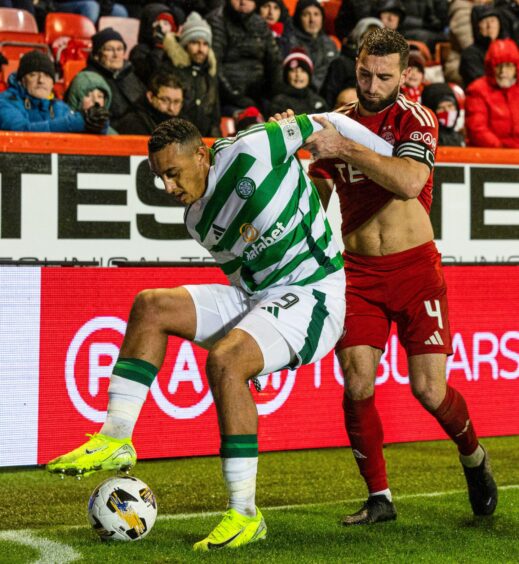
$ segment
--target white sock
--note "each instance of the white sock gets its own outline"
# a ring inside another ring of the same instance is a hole
[[[120,376],[112,375],[108,391],[109,398],[106,421],[100,431],[101,434],[120,439],[127,438],[131,438],[132,434],[143,404],[147,396],[149,390],[148,386]]]
[[[369,496],[370,497],[378,495],[384,495],[391,503],[392,501],[392,496],[391,492],[389,488],[386,488],[386,489],[379,491],[370,493]]]
[[[252,517],[256,515],[255,497],[258,457],[252,458],[222,458],[222,468],[224,480],[229,494],[228,508],[232,508],[241,514],[247,516]]]
[[[485,452],[480,444],[472,454],[468,455],[460,455],[460,459],[463,465],[468,468],[473,468],[479,466],[483,461],[485,454]]]

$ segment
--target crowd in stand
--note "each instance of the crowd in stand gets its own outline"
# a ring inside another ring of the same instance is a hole
[[[0,0],[0,6],[27,10],[35,16],[42,31],[48,12],[71,12],[85,16],[97,24],[101,16],[134,17],[141,19],[137,43],[130,51],[117,26],[101,29],[90,39],[88,59],[60,98],[56,94],[55,81],[60,79],[60,66],[41,50],[27,51],[20,59],[17,71],[9,75],[0,98],[0,130],[149,135],[159,123],[177,114],[193,122],[207,138],[222,135],[221,124],[232,122],[238,130],[290,107],[297,113],[319,113],[356,99],[355,82],[355,58],[364,37],[377,26],[399,30],[410,42],[411,52],[403,93],[412,101],[425,104],[436,112],[440,126],[440,145],[519,148],[519,85],[517,79],[519,64],[519,0],[351,0],[343,0],[334,23],[334,36],[325,32],[327,2],[300,0],[289,10],[283,0],[178,0],[158,2],[121,2],[85,0]],[[8,62],[2,59],[0,28],[0,64]]]

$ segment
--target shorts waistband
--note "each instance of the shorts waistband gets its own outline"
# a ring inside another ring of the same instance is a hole
[[[396,253],[380,256],[361,255],[356,253],[345,251],[343,255],[346,263],[351,263],[362,266],[380,268],[393,268],[399,266],[404,266],[412,263],[427,257],[431,258],[440,255],[434,241],[430,241],[421,245]]]

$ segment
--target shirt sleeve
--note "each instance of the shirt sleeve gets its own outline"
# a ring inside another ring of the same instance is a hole
[[[408,157],[425,164],[432,170],[435,162],[435,157],[438,141],[438,122],[434,113],[430,110],[417,103],[406,102],[408,111],[403,114],[400,126],[400,138],[398,142],[395,146],[395,157]]]

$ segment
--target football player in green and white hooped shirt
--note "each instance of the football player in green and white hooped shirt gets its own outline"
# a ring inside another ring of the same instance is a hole
[[[163,362],[169,334],[190,340],[209,350],[206,371],[219,418],[223,475],[229,495],[228,512],[208,537],[193,545],[196,550],[235,547],[266,538],[266,527],[261,513],[254,503],[258,457],[257,410],[247,382],[258,375],[314,362],[331,350],[343,331],[345,283],[342,260],[315,188],[294,155],[313,132],[323,128],[309,116],[303,115],[252,127],[233,139],[218,139],[213,150],[204,145],[195,125],[175,117],[156,128],[149,142],[150,170],[164,182],[166,191],[186,205],[185,221],[191,235],[210,251],[229,279],[231,286],[213,284],[149,290],[138,293],[133,304],[123,344],[110,381],[107,418],[101,430],[84,445],[50,462],[47,469],[55,473],[86,475],[100,469],[130,468],[137,458],[130,438],[149,388]],[[355,121],[335,113],[325,115],[341,133],[385,155],[390,155],[393,147]]]

